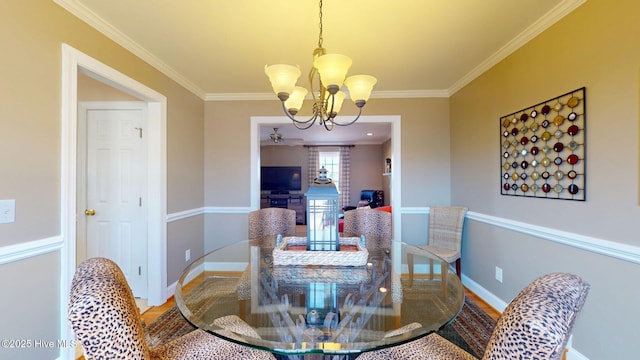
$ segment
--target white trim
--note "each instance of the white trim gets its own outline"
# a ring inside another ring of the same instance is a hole
[[[451,95],[448,90],[395,90],[397,91],[388,90],[386,91],[373,91],[370,98],[385,99],[399,98],[403,99],[412,98],[447,98]],[[204,101],[259,101],[270,100],[279,101],[277,97],[272,93],[207,93],[204,97]],[[308,96],[309,100],[311,97],[309,94]]]
[[[526,234],[538,238],[547,240],[596,253],[601,255],[613,257],[622,260],[640,264],[640,247],[615,242],[553,229],[530,224],[469,211],[466,216],[468,219],[498,227]],[[174,221],[193,216],[204,214],[240,214],[249,213],[254,207],[204,207],[171,214],[167,218],[168,222]],[[397,209],[394,207],[394,212],[402,215],[413,214],[429,215],[429,207],[406,207]]]
[[[6,264],[26,259],[44,254],[61,250],[63,246],[63,241],[61,235],[48,238],[0,247],[0,265]]]
[[[205,95],[204,91],[192,82],[136,42],[78,1],[70,0],[52,0],[57,4],[104,35],[149,64],[153,67],[191,92],[202,99],[204,99]]]
[[[606,256],[638,264],[640,264],[640,247],[587,236],[544,227],[512,220],[478,213],[469,211],[466,218],[473,220],[543,239]]]
[[[52,0],[57,4],[92,27],[178,83],[197,96],[206,101],[230,101],[277,100],[273,93],[206,93],[197,85],[179,73],[153,54],[78,1],[68,0]],[[453,84],[449,89],[431,90],[374,91],[370,98],[446,98],[451,96],[488,70],[584,3],[587,0],[563,0],[534,23],[497,51]]]
[[[585,2],[587,0],[563,0],[557,5],[501,48],[453,84],[447,91],[450,96],[454,94],[491,68],[523,46],[538,35],[570,13]]]
[[[250,208],[252,207],[206,207],[205,209],[205,213],[208,214],[247,214],[254,209]]]
[[[205,214],[247,214],[251,211],[251,207],[201,207],[182,211],[174,213],[168,214],[166,219],[168,223],[188,218]]]
[[[62,71],[61,140],[61,236],[62,241],[60,294],[61,298],[61,333],[71,339],[71,331],[66,321],[66,303],[71,280],[76,267],[76,167],[77,145],[77,72],[82,72],[95,79],[140,99],[147,103],[148,169],[147,179],[148,255],[148,304],[159,305],[165,302],[167,254],[166,205],[167,199],[166,162],[166,130],[167,100],[165,96],[86,55],[66,44],[62,44]],[[72,350],[60,348],[63,357],[66,350],[68,358]]]
[[[400,209],[401,213],[404,214],[429,214],[429,207],[407,207]],[[392,210],[395,211],[395,209]]]
[[[174,213],[168,214],[166,219],[167,223],[168,223],[184,219],[191,217],[200,215],[204,214],[204,208],[202,208],[204,207],[186,210]]]
[[[508,304],[508,303],[504,301],[474,281],[463,273],[461,277],[463,285],[467,288],[472,292],[477,295],[492,307],[498,311],[502,313]]]
[[[249,263],[245,262],[228,262],[222,263],[218,262],[212,263],[214,262],[205,262],[204,265],[204,271],[239,272],[246,270]]]
[[[582,354],[572,347],[572,342],[570,342],[567,346],[566,360],[589,360],[587,357]]]
[[[468,219],[528,235],[538,238],[554,242],[606,256],[633,263],[640,264],[640,247],[607,240],[582,235],[554,229],[489,215],[481,214],[476,212],[468,211],[465,217]],[[399,209],[402,214],[429,214],[429,207],[408,207]]]

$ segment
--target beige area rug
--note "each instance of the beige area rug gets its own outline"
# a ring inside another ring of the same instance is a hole
[[[466,298],[462,309],[456,318],[449,324],[444,327],[437,333],[477,357],[481,357],[487,344],[496,322],[491,317]],[[223,315],[235,313],[238,308],[236,288],[237,278],[208,278],[194,289],[196,295],[193,299],[192,307],[197,314],[206,318],[214,319]],[[184,319],[178,309],[174,306],[147,326],[147,333],[149,345],[154,348],[194,330],[194,326]],[[424,309],[429,306],[444,306],[440,302],[431,300],[423,303]],[[215,286],[217,295],[214,301],[206,300],[210,298],[209,292]],[[420,296],[420,294],[405,289],[404,296]],[[421,311],[420,307],[411,311]]]
[[[189,300],[189,308],[194,309],[194,315],[201,316],[213,323],[213,320],[225,315],[236,314],[238,309],[237,282],[238,284],[238,278],[212,277],[208,277],[195,287]],[[147,325],[147,340],[150,347],[154,348],[181,336],[196,329],[181,314],[177,307],[173,306],[151,323]],[[214,287],[216,295],[212,296],[211,293]]]

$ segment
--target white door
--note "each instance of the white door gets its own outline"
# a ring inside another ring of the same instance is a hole
[[[85,244],[86,258],[95,257],[104,257],[115,261],[123,271],[135,297],[147,298],[147,261],[146,176],[146,143],[145,139],[146,111],[142,103],[130,103],[116,102],[90,105],[84,104],[82,110],[86,116],[86,196],[84,200],[86,207],[78,216],[84,216],[86,232]]]

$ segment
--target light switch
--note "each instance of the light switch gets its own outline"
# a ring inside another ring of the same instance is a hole
[[[15,222],[15,199],[10,200],[0,200],[0,224],[5,223],[11,223]]]

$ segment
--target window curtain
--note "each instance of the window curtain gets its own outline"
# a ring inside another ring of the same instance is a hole
[[[350,146],[341,146],[339,151],[340,155],[340,160],[339,164],[340,168],[339,183],[340,188],[339,207],[341,209],[345,206],[349,206],[350,196]]]
[[[308,146],[308,184],[312,184],[314,179],[318,177],[319,173],[318,174],[319,166],[319,151],[317,146]]]

